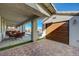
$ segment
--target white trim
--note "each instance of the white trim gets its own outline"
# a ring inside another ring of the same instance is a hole
[[[55,13],[79,13],[79,11],[58,11]]]
[[[54,4],[52,3],[51,3],[55,10],[57,13],[57,10]]]

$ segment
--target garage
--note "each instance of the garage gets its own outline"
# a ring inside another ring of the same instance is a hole
[[[44,22],[45,29],[43,30],[46,30],[46,34],[45,38],[51,40],[52,40],[63,43],[68,44],[69,44],[69,20],[71,17],[70,16],[58,15],[52,15],[54,16],[50,16],[52,17],[48,19]]]

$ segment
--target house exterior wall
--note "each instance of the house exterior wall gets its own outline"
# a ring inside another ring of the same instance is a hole
[[[69,22],[69,44],[72,46],[79,47],[79,16],[74,16]],[[75,20],[76,20],[76,21],[75,22]]]
[[[54,15],[50,16],[45,22],[44,20],[44,24],[46,23],[50,23],[53,22],[51,23],[59,22],[66,21],[70,20],[73,16],[63,15]]]

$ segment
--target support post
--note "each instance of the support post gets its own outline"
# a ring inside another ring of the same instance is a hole
[[[32,25],[31,32],[31,38],[34,43],[38,38],[37,29],[37,19],[35,19],[31,21]]]

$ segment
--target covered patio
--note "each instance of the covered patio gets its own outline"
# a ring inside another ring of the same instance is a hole
[[[9,3],[2,3],[4,4],[0,4],[0,47],[1,49],[4,48],[15,45],[26,42],[26,43],[30,41],[33,42],[39,40],[37,39],[45,38],[42,36],[42,32],[41,34],[38,33],[37,26],[38,28],[37,21],[40,19],[42,19],[42,21],[48,18],[48,16],[49,16],[52,14],[48,11],[49,10],[44,7],[47,5],[48,5],[52,7],[50,4],[35,4],[21,3],[20,4],[16,3],[12,4],[13,3],[7,4]],[[26,31],[26,24],[30,24],[29,23],[31,24],[30,29]],[[53,11],[53,7],[51,10],[52,13],[55,13]],[[24,34],[21,34],[21,32],[24,32]],[[43,29],[42,27],[41,32]]]

